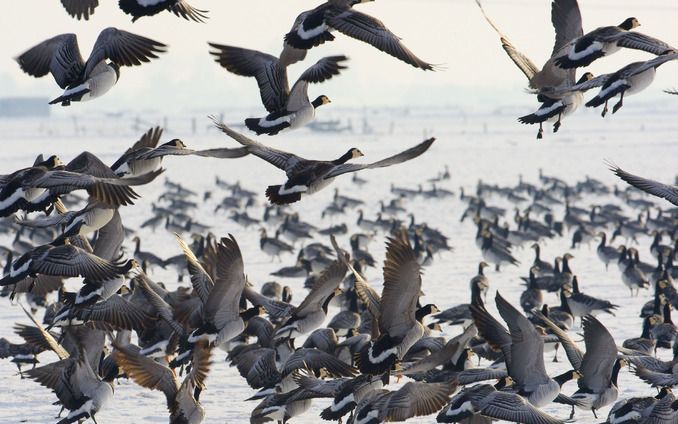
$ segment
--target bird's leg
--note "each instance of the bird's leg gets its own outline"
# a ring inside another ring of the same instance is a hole
[[[558,354],[559,344],[557,344],[556,343],[554,351],[555,349],[553,360],[553,362],[557,363],[558,361]]]
[[[594,416],[596,419],[598,418],[596,412],[595,408],[591,408],[592,411]]]
[[[604,118],[608,111],[608,102],[606,99],[603,110],[601,114],[602,118],[603,116]]]
[[[612,112],[613,114],[617,112],[623,105],[624,93],[624,91],[622,91],[619,102],[614,105],[613,108]]]
[[[543,126],[541,121],[539,124],[539,129],[536,137],[538,140],[543,138]]]
[[[94,415],[91,415],[91,417],[92,421],[96,424],[98,424],[96,420]]]
[[[26,378],[23,375],[21,367],[19,363],[16,364],[19,372],[20,378],[22,379]]]
[[[574,405],[571,405],[571,412],[569,418],[571,421],[574,417],[575,413],[575,409]]]
[[[559,129],[561,125],[562,112],[558,114],[558,119],[554,124],[553,131],[554,133],[558,132]]]
[[[499,272],[500,270],[500,266],[501,265],[497,264],[495,266],[495,271]]]

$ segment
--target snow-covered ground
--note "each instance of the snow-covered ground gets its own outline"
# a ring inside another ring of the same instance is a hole
[[[356,133],[317,133],[305,129],[274,137],[259,137],[260,141],[307,158],[334,159],[353,146],[360,148],[366,161],[378,160],[432,136],[438,137],[429,152],[416,160],[399,166],[360,173],[370,183],[362,188],[352,185],[349,175],[337,178],[333,186],[292,206],[302,219],[321,227],[346,221],[350,228],[358,216],[354,210],[344,216],[321,220],[321,212],[331,200],[334,186],[343,194],[364,199],[366,217],[373,218],[381,199],[390,199],[390,184],[415,188],[448,166],[453,178],[438,185],[457,192],[460,186],[472,191],[477,181],[513,186],[521,174],[525,180],[538,184],[538,168],[574,184],[587,175],[610,184],[623,185],[604,165],[604,159],[612,160],[627,171],[673,183],[678,155],[678,102],[668,95],[667,103],[659,106],[636,106],[632,101],[614,116],[602,120],[596,111],[584,111],[566,121],[555,136],[546,126],[544,140],[535,141],[536,127],[520,126],[514,118],[528,112],[522,108],[486,113],[468,114],[456,109],[409,110],[397,109],[332,111],[333,116],[350,117]],[[191,157],[170,157],[164,161],[165,176],[200,193],[195,220],[211,226],[216,235],[234,234],[243,252],[246,272],[252,282],[259,284],[272,280],[269,273],[294,261],[294,255],[285,256],[282,263],[272,261],[259,250],[258,226],[245,229],[228,219],[228,212],[213,212],[222,192],[215,184],[215,176],[261,193],[259,205],[249,211],[251,216],[262,217],[265,186],[284,182],[284,173],[252,156],[232,161]],[[83,150],[89,150],[111,164],[149,125],[142,124],[134,131],[131,117],[83,117],[78,120],[0,120],[0,137],[3,147],[1,174],[29,165],[37,153],[58,154],[65,162]],[[466,204],[456,198],[439,200],[414,199],[406,204],[417,220],[439,229],[450,238],[454,251],[441,254],[425,271],[423,279],[424,303],[435,303],[442,309],[470,300],[468,284],[482,258],[474,243],[475,228],[469,220],[459,222]],[[639,297],[630,297],[615,266],[607,272],[595,253],[595,244],[571,250],[571,233],[562,238],[550,240],[543,246],[542,257],[549,260],[568,251],[576,257],[570,262],[583,291],[621,305],[617,316],[599,316],[620,344],[626,338],[641,335],[640,307],[652,294],[642,291]],[[59,408],[51,404],[57,398],[33,381],[20,379],[13,364],[3,360],[0,364],[0,423],[51,423]],[[238,374],[224,362],[225,351],[214,354],[214,363],[201,399],[207,413],[206,422],[247,422],[256,402],[244,402],[253,392]],[[99,424],[168,422],[164,395],[141,388],[130,381],[122,380],[115,388],[115,402],[97,414]],[[168,118],[169,129],[163,140],[181,137],[190,148],[235,147],[236,142],[208,127],[211,122],[198,113],[196,134],[192,136],[190,119],[183,117]],[[488,300],[498,291],[516,303],[522,289],[519,276],[526,276],[533,257],[532,249],[515,250],[521,265],[487,273],[492,284]],[[123,209],[123,223],[135,229],[150,215],[151,205],[165,189],[160,179],[138,190],[142,197],[135,206]],[[141,230],[142,248],[165,258],[180,253],[172,234],[160,227],[156,232]],[[20,308],[0,298],[1,336],[20,341],[12,332],[14,322],[28,323]],[[621,398],[657,393],[625,369],[620,374]],[[302,423],[319,422],[318,412],[329,401],[319,399],[308,413],[291,421]],[[151,277],[173,288],[178,283],[171,271],[153,270]],[[381,264],[384,253],[384,234],[375,237],[369,249]],[[654,262],[649,252],[650,237],[640,237],[638,247],[643,261]],[[304,298],[303,280],[284,280],[295,289],[293,304]],[[568,364],[561,352],[561,363],[545,363],[551,376],[564,371]],[[368,269],[369,282],[380,288],[381,269]],[[245,111],[228,111],[225,122],[236,122],[245,117]],[[544,409],[557,416],[566,417],[570,409],[553,405]],[[586,198],[580,206],[619,201],[611,198]],[[599,422],[588,412],[578,411],[577,423]],[[494,197],[488,203],[508,208],[510,220],[514,206]],[[52,353],[41,354],[41,363],[57,360]],[[444,335],[455,336],[461,329],[446,326]],[[563,391],[568,395],[576,390],[576,383],[565,384]],[[144,117],[147,122],[163,125],[162,117]],[[212,200],[201,201],[205,189],[213,192]],[[362,133],[363,119],[369,123],[372,133]],[[557,296],[548,293],[547,303],[558,304]],[[411,422],[432,422],[434,417],[424,417]],[[348,247],[347,237],[338,238],[341,245]],[[563,209],[556,210],[556,219],[562,218]],[[631,217],[639,212],[625,207]],[[606,416],[609,406],[599,413]],[[133,243],[126,241],[130,253]],[[0,242],[11,243],[7,236]]]

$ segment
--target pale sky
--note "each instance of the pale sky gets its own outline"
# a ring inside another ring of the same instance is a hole
[[[78,21],[67,15],[59,0],[4,1],[0,22],[3,40],[0,44],[0,96],[45,96],[53,99],[62,92],[49,75],[38,80],[22,73],[13,58],[39,42],[55,35],[70,32],[77,33],[83,57],[87,57],[98,34],[104,27],[113,26],[153,38],[168,45],[168,52],[149,64],[132,68],[123,68],[119,84],[103,97],[71,108],[93,107],[112,112],[124,109],[160,109],[172,112],[246,107],[263,113],[255,80],[232,75],[216,64],[208,53],[207,41],[255,49],[277,55],[281,50],[283,37],[298,14],[319,4],[319,0],[190,0],[192,6],[209,10],[210,19],[204,24],[186,21],[166,12],[133,23],[117,6],[117,0],[103,0],[89,21]],[[323,56],[346,54],[350,59],[347,71],[330,81],[310,88],[309,97],[327,94],[335,105],[347,106],[462,105],[486,111],[502,105],[534,103],[534,99],[522,92],[527,80],[501,49],[497,35],[484,20],[474,0],[379,0],[356,7],[380,19],[422,59],[443,65],[444,69],[437,72],[424,72],[397,60],[363,43],[338,34],[335,41],[313,49],[306,61],[289,68],[290,86],[302,71]],[[555,35],[550,22],[550,0],[484,0],[485,10],[514,44],[540,67],[551,51]],[[616,25],[629,16],[636,16],[641,23],[640,31],[678,46],[678,3],[674,0],[580,0],[585,31],[604,25]],[[637,97],[649,101],[660,95],[662,89],[678,86],[678,73],[674,62],[661,67],[653,86]],[[611,72],[632,61],[650,58],[643,52],[623,51],[597,62],[589,69],[595,74]]]

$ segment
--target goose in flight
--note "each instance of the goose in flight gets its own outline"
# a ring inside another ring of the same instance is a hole
[[[352,6],[374,0],[329,0],[314,9],[302,12],[296,19],[291,30],[284,36],[285,44],[296,49],[308,50],[325,42],[335,40],[331,32],[338,31],[352,38],[365,42],[382,51],[396,58],[417,68],[425,70],[434,70],[435,66],[420,59],[403,44],[398,36],[394,34],[379,20],[369,15],[354,10]]]
[[[631,30],[641,25],[636,17],[629,17],[620,24],[616,26],[599,27],[585,34],[570,40],[565,53],[555,58],[556,65],[563,69],[570,69],[589,65],[597,59],[614,53],[623,48],[642,50],[657,55],[664,54],[675,49],[663,41]]]
[[[51,73],[58,85],[65,90],[63,94],[49,103],[51,104],[61,103],[62,106],[67,106],[74,101],[86,101],[99,97],[109,91],[118,82],[121,66],[136,66],[155,58],[157,53],[164,53],[166,45],[151,39],[112,27],[101,30],[87,61],[83,60],[78,44],[76,35],[71,33],[58,35],[40,43],[18,56],[16,60],[25,73],[38,78]]]
[[[335,177],[346,173],[355,172],[365,169],[371,169],[390,166],[408,161],[421,155],[431,146],[436,138],[431,138],[411,148],[392,156],[373,163],[363,164],[346,164],[348,160],[363,156],[362,152],[356,148],[351,148],[343,155],[334,161],[314,160],[308,160],[290,153],[271,148],[248,138],[226,126],[212,117],[217,128],[247,148],[249,153],[259,157],[286,172],[287,180],[283,185],[272,185],[267,188],[266,195],[273,204],[284,204],[293,203],[300,200],[302,195],[310,195],[329,185]]]
[[[305,71],[290,89],[287,77],[286,63],[280,59],[268,54],[253,50],[217,44],[208,43],[215,50],[210,52],[218,63],[229,71],[237,75],[255,78],[260,89],[261,99],[269,114],[267,117],[246,119],[245,123],[248,128],[258,134],[274,135],[287,128],[293,129],[302,127],[313,120],[315,115],[315,108],[330,103],[330,99],[323,95],[319,96],[311,102],[308,97],[308,84],[313,83],[319,83],[330,79],[346,68],[341,63],[347,60],[347,56],[332,56],[323,58]]]
[[[132,23],[140,18],[146,16],[153,16],[165,10],[169,11],[179,17],[197,22],[204,22],[203,19],[207,19],[207,11],[194,8],[184,0],[119,0],[118,4],[121,10],[127,14],[133,16]],[[69,15],[79,20],[83,19],[88,21],[90,16],[94,14],[95,10],[99,5],[99,0],[61,0],[62,5]]]

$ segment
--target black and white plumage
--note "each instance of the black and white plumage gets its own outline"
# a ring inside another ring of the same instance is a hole
[[[154,40],[112,27],[101,30],[87,61],[83,60],[75,34],[61,34],[39,43],[16,58],[22,70],[31,76],[38,77],[51,73],[58,85],[65,90],[63,94],[49,103],[51,104],[60,103],[66,107],[73,101],[87,101],[103,95],[117,83],[121,66],[136,66],[158,57],[156,54],[165,52],[165,45]]]
[[[338,31],[350,37],[365,42],[382,51],[396,58],[417,68],[425,70],[434,70],[435,66],[420,59],[403,44],[400,39],[394,34],[378,19],[353,9],[354,5],[373,0],[329,0],[314,9],[303,12],[296,18],[292,28],[285,36],[285,43],[293,48],[306,50],[332,40],[336,37],[330,31]]]
[[[566,53],[555,58],[556,65],[564,69],[576,68],[589,65],[597,59],[614,53],[622,48],[641,50],[657,55],[666,53],[675,49],[665,42],[631,30],[641,25],[636,18],[630,17],[617,26],[600,27],[570,41]]]
[[[604,104],[603,110],[601,114],[605,116],[608,110],[607,105],[609,100],[619,94],[620,100],[613,107],[612,112],[615,113],[623,106],[623,101],[625,96],[637,93],[648,87],[653,81],[658,67],[667,62],[678,59],[678,51],[673,51],[643,62],[635,62],[625,66],[614,73],[601,75],[581,84],[574,85],[573,89],[584,90],[600,86],[602,90],[585,104],[588,107],[597,107]]]
[[[288,179],[284,185],[269,186],[265,192],[271,203],[280,204],[292,203],[300,200],[302,195],[310,195],[329,185],[335,177],[346,173],[395,165],[415,158],[424,153],[436,139],[431,138],[413,147],[395,155],[379,161],[367,164],[346,164],[348,160],[362,156],[362,152],[355,148],[351,149],[341,157],[333,161],[307,160],[293,154],[268,147],[262,144],[250,139],[231,129],[224,124],[213,119],[217,128],[246,147],[250,153],[268,162],[286,172]]]
[[[248,128],[258,134],[274,135],[287,128],[293,129],[302,127],[313,120],[315,115],[315,108],[331,102],[326,96],[320,96],[311,102],[308,97],[308,84],[313,83],[319,83],[330,79],[346,68],[341,63],[347,60],[346,56],[332,56],[323,58],[305,71],[290,89],[287,77],[287,64],[272,55],[253,50],[217,44],[208,43],[215,50],[209,52],[216,57],[215,61],[234,74],[249,77],[254,77],[257,81],[260,91],[262,102],[270,115],[262,118],[249,118],[244,121]]]
[[[583,93],[580,91],[571,91],[567,90],[563,95],[551,94],[546,91],[540,92],[537,97],[542,104],[536,112],[518,118],[518,121],[524,124],[539,124],[539,130],[537,134],[537,139],[543,138],[543,128],[542,126],[544,122],[554,122],[553,131],[554,133],[558,131],[561,125],[562,118],[575,112],[583,102]],[[580,79],[577,84],[583,83],[592,79],[593,75],[587,71]],[[565,84],[574,85],[574,80],[568,80]]]
[[[678,187],[661,183],[657,181],[638,176],[627,172],[615,165],[610,163],[609,167],[612,172],[628,184],[654,196],[656,196],[667,200],[678,207]]]
[[[28,276],[34,277],[40,274],[68,277],[82,277],[98,281],[105,281],[126,273],[135,265],[134,261],[118,262],[113,262],[103,259],[76,246],[69,244],[58,246],[47,244],[38,247],[26,253],[12,263],[7,273],[0,281],[0,285],[12,284]]]

